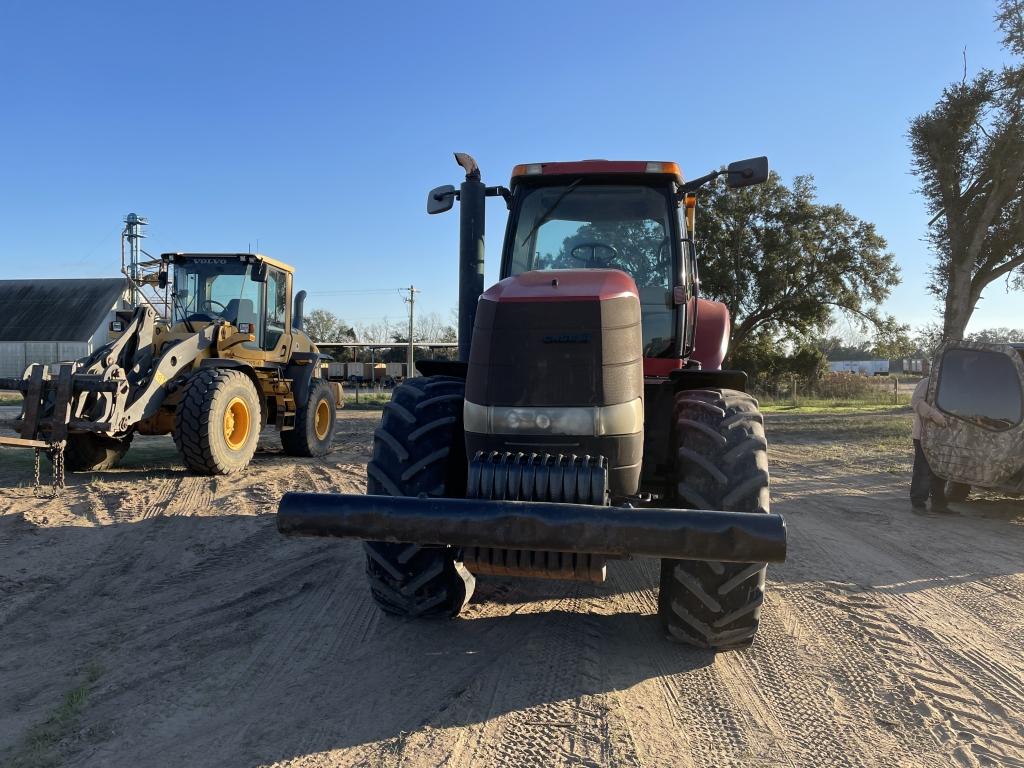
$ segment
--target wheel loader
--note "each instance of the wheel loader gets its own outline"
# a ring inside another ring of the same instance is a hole
[[[939,348],[932,363],[928,387],[928,401],[945,414],[947,424],[943,427],[925,419],[922,446],[932,471],[947,481],[947,495],[950,501],[965,501],[973,488],[990,489],[1012,494],[1024,494],[1024,344],[949,341]]]
[[[64,469],[75,472],[109,469],[125,455],[135,434],[154,435],[171,434],[187,467],[198,474],[236,474],[248,465],[256,449],[261,427],[271,423],[279,429],[286,454],[317,457],[328,451],[334,434],[337,387],[321,377],[320,353],[302,329],[303,291],[292,297],[293,267],[260,254],[164,253],[159,278],[162,288],[172,281],[170,322],[159,322],[153,309],[144,305],[110,322],[111,341],[84,359],[54,366],[31,364],[20,379],[0,379],[0,389],[19,390],[24,396],[21,416],[9,423],[21,436],[0,438],[0,445],[29,447],[49,455],[54,464],[56,486]]]
[[[459,187],[441,186],[428,193],[428,213],[441,213],[460,203],[459,361],[419,362],[419,376],[397,386],[375,434],[366,495],[287,493],[278,504],[277,529],[286,536],[331,536],[363,540],[371,596],[385,612],[405,617],[455,616],[468,603],[478,576],[533,577],[602,582],[610,560],[640,556],[661,558],[658,612],[670,638],[710,649],[744,648],[754,640],[763,601],[766,563],[785,559],[785,522],[770,511],[767,445],[757,401],[745,392],[746,374],[722,368],[731,328],[726,306],[700,297],[694,236],[696,195],[701,186],[722,174],[734,189],[763,182],[768,176],[767,158],[754,158],[688,182],[671,162],[589,161],[516,165],[509,187],[485,185],[473,157],[455,155],[467,175]],[[498,283],[484,291],[483,249],[485,198],[502,197],[509,208]]]

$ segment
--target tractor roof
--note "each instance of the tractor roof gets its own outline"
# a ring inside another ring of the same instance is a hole
[[[161,258],[170,262],[176,262],[194,259],[208,259],[212,258],[223,259],[234,259],[254,263],[258,262],[266,264],[293,274],[295,269],[290,265],[265,255],[248,253],[187,253],[177,252],[162,254]]]
[[[571,162],[556,162],[525,164],[515,165],[511,176],[513,184],[528,177],[543,176],[570,176],[620,174],[653,174],[673,177],[679,183],[683,182],[682,172],[677,163],[658,161],[615,161],[595,159]]]

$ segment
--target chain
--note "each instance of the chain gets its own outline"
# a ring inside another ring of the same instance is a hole
[[[64,458],[64,443],[60,442],[53,448],[53,458],[54,462],[53,469],[53,495],[57,496],[65,487]]]
[[[42,450],[38,448],[34,449],[34,480],[33,491],[36,496],[42,498],[56,498],[65,487],[64,456],[64,443],[60,442],[52,445],[45,450],[52,464],[52,491],[48,496],[40,492],[40,454]]]
[[[33,492],[38,496],[40,484],[40,448],[34,448],[34,479]]]

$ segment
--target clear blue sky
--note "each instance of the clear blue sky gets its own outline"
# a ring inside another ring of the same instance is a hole
[[[726,161],[764,153],[783,176],[814,173],[822,202],[839,202],[879,227],[901,264],[905,281],[885,307],[916,326],[934,318],[935,302],[924,292],[928,255],[921,239],[928,218],[909,171],[907,120],[930,107],[945,84],[960,77],[965,46],[970,71],[1003,61],[992,19],[993,5],[983,0],[686,3],[541,2],[311,3],[46,3],[5,0],[0,15],[0,277],[103,276],[118,271],[120,218],[131,210],[150,217],[148,251],[255,249],[295,264],[311,305],[329,308],[353,323],[404,315],[398,292],[326,293],[417,284],[421,308],[447,316],[456,299],[457,216],[426,216],[426,190],[460,179],[451,151],[472,152],[490,184],[505,183],[514,163],[596,157],[679,160],[688,176],[700,175]],[[992,285],[970,327],[1021,325],[1017,298]],[[489,203],[488,280],[494,279],[505,215],[501,201]]]

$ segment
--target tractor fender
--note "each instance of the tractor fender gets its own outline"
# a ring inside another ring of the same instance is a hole
[[[263,388],[254,368],[249,364],[243,361],[237,359],[217,358],[205,358],[200,361],[199,369],[218,368],[223,368],[237,370],[242,372],[249,377],[255,388],[261,403],[262,418],[266,424],[267,410],[266,399],[263,392]]]
[[[720,370],[724,359],[727,353],[731,330],[729,311],[724,303],[698,298],[697,302],[696,321],[693,343],[693,349],[690,358],[699,362],[703,370]]]
[[[319,370],[319,361],[328,359],[326,355],[315,352],[296,352],[291,357],[284,370],[284,378],[291,380],[293,396],[297,407],[302,408],[308,400],[311,383]]]

